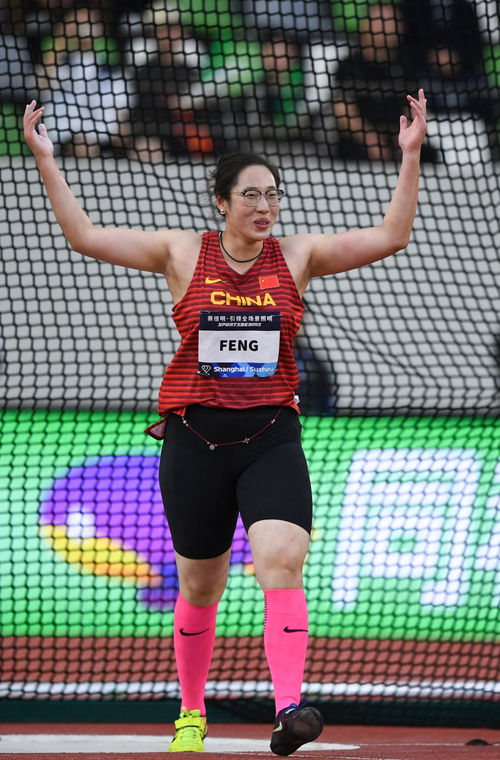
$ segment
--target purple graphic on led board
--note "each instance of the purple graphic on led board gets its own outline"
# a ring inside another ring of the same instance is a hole
[[[55,478],[51,488],[44,493],[40,506],[40,530],[60,558],[80,568],[83,572],[110,577],[124,583],[132,583],[137,589],[136,599],[148,608],[167,611],[172,609],[179,589],[171,536],[165,516],[158,481],[159,456],[119,455],[92,458],[80,465],[69,468],[66,474]],[[242,564],[248,573],[253,569],[249,543],[240,518],[234,536],[231,564]]]

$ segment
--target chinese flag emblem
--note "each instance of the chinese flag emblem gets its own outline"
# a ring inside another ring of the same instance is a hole
[[[259,277],[260,289],[269,289],[279,287],[279,280],[277,275],[270,275],[264,276]]]

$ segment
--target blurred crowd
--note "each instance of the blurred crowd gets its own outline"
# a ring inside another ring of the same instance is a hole
[[[91,157],[109,152],[145,161],[163,161],[166,155],[210,155],[248,145],[257,140],[276,139],[325,141],[334,156],[350,160],[398,160],[399,116],[405,105],[405,94],[424,86],[432,113],[437,119],[473,116],[483,122],[492,156],[500,159],[498,140],[500,125],[500,55],[488,61],[499,48],[499,1],[487,0],[395,0],[391,2],[340,0],[220,0],[212,5],[201,0],[86,0],[0,0],[0,104],[14,105],[19,111],[33,99],[45,106],[46,125],[60,153]],[[422,156],[426,162],[440,162],[440,150],[429,140]]]

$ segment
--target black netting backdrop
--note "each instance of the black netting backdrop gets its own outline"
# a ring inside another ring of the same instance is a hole
[[[281,167],[286,191],[275,236],[310,231],[329,233],[380,223],[397,178],[399,114],[406,108],[406,93],[425,87],[430,114],[418,213],[409,249],[371,266],[312,282],[305,296],[306,317],[295,349],[301,377],[303,440],[312,480],[316,515],[305,573],[311,636],[303,694],[361,722],[374,707],[378,720],[428,720],[431,713],[443,724],[462,706],[465,719],[478,724],[498,720],[500,696],[500,445],[499,426],[500,327],[498,321],[499,237],[500,21],[495,0],[403,0],[395,4],[340,0],[167,0],[149,5],[135,0],[88,3],[0,2],[0,166],[4,199],[0,209],[1,256],[0,445],[2,459],[0,557],[2,651],[1,698],[5,700],[163,700],[178,697],[172,641],[172,611],[177,589],[172,545],[156,483],[160,445],[142,432],[156,417],[156,398],[163,370],[177,347],[169,295],[162,277],[108,266],[72,252],[57,225],[20,129],[24,104],[35,99],[46,107],[45,121],[70,186],[96,225],[207,230],[218,225],[207,191],[207,175],[222,151],[248,149],[267,155]],[[262,644],[263,606],[245,533],[238,523],[228,586],[221,604],[208,696],[252,717],[272,695]]]

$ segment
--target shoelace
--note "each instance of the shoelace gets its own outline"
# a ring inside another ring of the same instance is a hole
[[[203,730],[196,726],[185,726],[180,729],[180,734],[179,741],[181,744],[185,741],[190,742],[193,740],[197,740],[203,737]]]
[[[309,703],[305,700],[304,700],[298,704],[294,703],[292,703],[286,708],[285,709],[285,714],[287,714],[295,710],[308,706]]]

